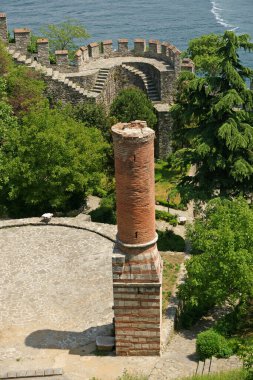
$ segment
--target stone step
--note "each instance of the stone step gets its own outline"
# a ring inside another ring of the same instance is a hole
[[[13,58],[16,59],[21,55],[20,52],[16,52],[13,54]]]
[[[12,55],[15,53],[15,49],[11,48],[12,47],[7,47],[7,51]]]
[[[47,68],[46,75],[47,76],[52,76],[53,74],[53,69],[51,68]]]
[[[32,63],[32,59],[30,58],[29,58],[25,60],[25,64],[30,65]]]
[[[101,79],[106,80],[107,79],[107,75],[101,75],[99,74],[97,78],[97,79]]]
[[[94,88],[96,87],[103,88],[104,87],[104,83],[95,83]]]
[[[17,59],[18,62],[25,62],[27,58],[26,57],[25,55],[20,56],[22,55],[20,55]]]
[[[56,79],[54,80],[58,79],[60,73],[57,71],[53,71],[52,79]]]
[[[41,71],[42,67],[42,65],[38,63],[37,64],[34,68],[36,71]]]
[[[31,67],[35,68],[38,64],[38,62],[37,61],[33,61],[30,66]]]

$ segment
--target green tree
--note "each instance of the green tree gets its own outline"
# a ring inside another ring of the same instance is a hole
[[[22,116],[32,108],[35,106],[38,107],[39,104],[43,105],[45,102],[44,92],[45,88],[45,84],[42,79],[40,74],[26,67],[20,66],[16,66],[11,69],[8,74],[6,78],[7,84],[7,92],[8,100],[12,107],[15,115]]]
[[[157,122],[157,120],[152,103],[145,94],[144,92],[137,88],[128,88],[122,90],[115,99],[111,105],[110,114],[115,117],[120,122],[128,122],[136,120],[141,120],[146,121],[149,127],[153,128]]]
[[[192,258],[186,262],[187,276],[184,284],[180,285],[179,293],[179,297],[183,300],[186,318],[186,321],[190,322],[215,305],[224,305],[225,303],[233,308],[239,303],[246,303],[253,295],[253,210],[249,206],[245,200],[241,198],[232,200],[217,198],[209,202],[201,218],[196,220],[194,224],[188,228],[187,237],[191,245]]]
[[[10,70],[13,66],[13,63],[11,58],[6,49],[6,46],[0,38],[0,75],[6,75]]]
[[[0,204],[6,206],[9,216],[37,215],[48,210],[54,210],[64,211],[79,207],[84,201],[86,195],[97,187],[106,169],[106,152],[107,146],[98,130],[94,128],[86,128],[81,124],[55,110],[46,107],[43,109],[33,110],[24,117],[22,124],[14,124],[5,129],[5,137],[1,148],[0,179]]]
[[[252,51],[253,47],[248,35],[237,36],[232,31],[226,31],[222,39],[222,45],[219,50],[220,61],[219,66],[219,74],[212,76],[208,74],[200,78],[191,73],[183,73],[179,79],[178,90],[176,97],[176,103],[172,110],[172,114],[174,118],[175,132],[174,137],[179,146],[183,146],[181,157],[185,163],[197,164],[196,177],[186,178],[183,184],[185,195],[194,197],[192,190],[195,190],[195,196],[211,196],[215,190],[219,190],[221,195],[229,194],[236,194],[241,191],[246,194],[252,192],[253,186],[253,118],[252,114],[253,104],[253,93],[248,88],[244,80],[253,78],[253,70],[242,65],[238,55],[238,49],[242,48],[246,50]]]
[[[217,35],[212,33],[213,34],[206,35],[190,40],[188,48],[183,56],[188,57],[194,61],[195,65],[195,69],[197,73],[202,74],[207,74],[214,75],[218,74],[220,70],[220,66],[222,57],[220,56],[218,52],[222,45],[223,40],[221,35]]]
[[[43,36],[48,38],[51,52],[53,52],[56,50],[66,50],[72,51],[76,50],[78,46],[75,43],[75,39],[86,39],[90,37],[85,27],[79,24],[79,21],[74,19],[66,19],[66,20],[56,25],[54,24],[50,24],[45,27],[41,28],[40,32]]]
[[[94,103],[90,103],[84,102],[86,103],[81,103],[75,106],[69,104],[64,107],[64,112],[71,116],[76,120],[83,123],[87,126],[91,127],[95,127],[99,129],[107,140],[109,140],[111,135],[110,129],[111,125],[110,119],[107,115],[103,106],[99,104]]]

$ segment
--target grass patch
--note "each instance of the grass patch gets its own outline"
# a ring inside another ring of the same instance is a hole
[[[172,231],[168,230],[164,231],[157,231],[158,235],[158,240],[157,244],[159,252],[160,251],[168,251],[183,252],[185,248],[185,241],[181,236],[177,235]]]
[[[177,253],[162,253],[161,256],[163,260],[163,280],[162,303],[162,308],[163,314],[165,314],[169,301],[170,298],[174,290],[177,278],[181,263],[184,261],[184,255]]]
[[[161,204],[165,204],[173,208],[183,209],[186,207],[181,204],[181,200],[180,195],[176,188],[181,179],[185,173],[180,167],[174,164],[170,164],[166,161],[158,160],[155,164],[155,196],[156,202]]]
[[[156,219],[161,220],[163,220],[174,226],[177,226],[178,222],[177,220],[177,216],[173,215],[168,212],[164,211],[156,210],[155,213]]]
[[[216,374],[204,375],[196,375],[189,377],[185,377],[179,380],[245,380],[247,379],[247,375],[246,371],[242,370],[232,370],[234,371],[221,372]]]
[[[146,375],[135,373],[131,373],[127,371],[124,371],[123,375],[118,377],[117,376],[117,380],[148,380],[148,376]],[[101,379],[94,377],[93,377],[89,380],[101,380]]]

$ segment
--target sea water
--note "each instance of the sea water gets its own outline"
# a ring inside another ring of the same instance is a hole
[[[1,7],[0,12],[5,12],[8,16],[9,29],[11,30],[16,27],[30,27],[35,34],[39,34],[41,26],[51,23],[58,23],[67,18],[77,19],[80,24],[86,27],[92,38],[85,42],[110,39],[127,38],[131,41],[135,38],[158,39],[165,41],[169,41],[182,50],[186,49],[189,39],[210,33],[222,33],[226,30],[232,30],[239,34],[248,33],[253,37],[253,25],[252,21],[253,11],[253,0],[137,0],[56,0],[32,0],[1,0]],[[253,68],[253,54],[243,55],[243,62]]]

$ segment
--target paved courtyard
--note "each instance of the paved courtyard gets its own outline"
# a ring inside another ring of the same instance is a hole
[[[0,227],[13,227],[0,230],[0,253],[1,257],[0,274],[0,374],[10,371],[31,370],[50,368],[62,368],[68,380],[88,380],[95,376],[102,380],[115,380],[125,369],[147,374],[150,380],[171,380],[183,375],[191,374],[196,370],[195,343],[196,332],[185,331],[175,335],[161,357],[119,357],[111,356],[101,357],[95,355],[95,336],[111,333],[112,324],[112,290],[111,255],[113,244],[111,240],[115,234],[115,227],[87,222],[78,218],[54,219],[48,226],[40,224],[39,218],[17,221],[0,221]],[[231,364],[222,364],[227,368]],[[96,233],[104,234],[107,238]],[[90,231],[82,229],[87,227]]]

